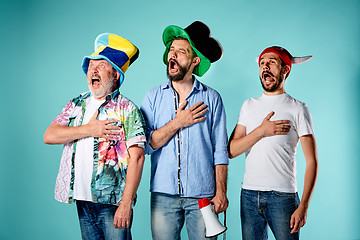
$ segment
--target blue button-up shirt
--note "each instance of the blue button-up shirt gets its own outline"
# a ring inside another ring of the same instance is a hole
[[[155,130],[159,129],[175,118],[175,112],[177,99],[173,97],[177,95],[173,89],[170,82],[165,83],[147,92],[141,108],[146,121],[146,128],[147,144],[145,150],[146,154],[151,154],[151,176],[150,191],[154,192],[198,198],[211,197],[215,195],[215,171],[214,166],[220,164],[228,164],[226,120],[224,107],[221,97],[218,92],[195,79],[192,91],[186,99],[188,102],[185,110],[200,101],[207,105],[207,112],[203,115],[207,118],[203,121],[181,129],[165,145],[158,149],[153,149],[150,145],[150,139],[152,134]],[[180,143],[176,140],[180,135]],[[179,162],[178,153],[180,153],[180,165]]]

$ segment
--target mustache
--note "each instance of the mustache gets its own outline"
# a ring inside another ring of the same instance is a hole
[[[97,79],[101,80],[101,76],[99,74],[95,73],[91,75],[91,79],[97,78]]]

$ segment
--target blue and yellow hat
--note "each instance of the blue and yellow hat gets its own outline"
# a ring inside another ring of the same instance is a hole
[[[89,56],[86,56],[83,60],[82,67],[85,74],[87,74],[90,59],[97,60],[104,59],[117,71],[120,73],[119,86],[121,85],[124,79],[124,74],[130,65],[138,58],[139,54],[139,49],[126,39],[114,34],[108,33],[103,33],[98,36],[95,41],[95,52]]]

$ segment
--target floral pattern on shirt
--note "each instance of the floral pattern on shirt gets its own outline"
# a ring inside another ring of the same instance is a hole
[[[134,144],[145,144],[144,120],[142,115],[138,108],[131,101],[124,97],[116,89],[112,94],[108,95],[104,104],[100,106],[98,120],[116,119],[119,121],[115,124],[121,127],[120,134],[113,136],[115,140],[109,141],[103,138],[94,138],[94,155],[93,164],[94,168],[91,184],[91,189],[93,201],[106,204],[119,204],[125,187],[126,174],[129,160],[130,158],[127,149]],[[58,201],[71,203],[73,200],[74,166],[76,146],[77,140],[64,144],[64,147],[55,189],[55,197]],[[64,107],[62,112],[53,121],[63,126],[71,126],[73,127],[82,125],[84,115],[86,106],[89,101],[91,96],[89,91],[72,100]]]

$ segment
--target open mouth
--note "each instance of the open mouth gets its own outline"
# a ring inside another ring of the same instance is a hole
[[[265,72],[262,73],[262,76],[263,80],[267,83],[275,81],[273,77],[273,74],[270,72],[265,71]]]
[[[169,71],[172,72],[176,72],[178,69],[178,64],[176,60],[172,59],[170,59],[168,64],[169,68]]]
[[[96,87],[100,85],[100,76],[99,76],[95,74],[95,76],[94,74],[91,78],[91,83],[93,87]]]

